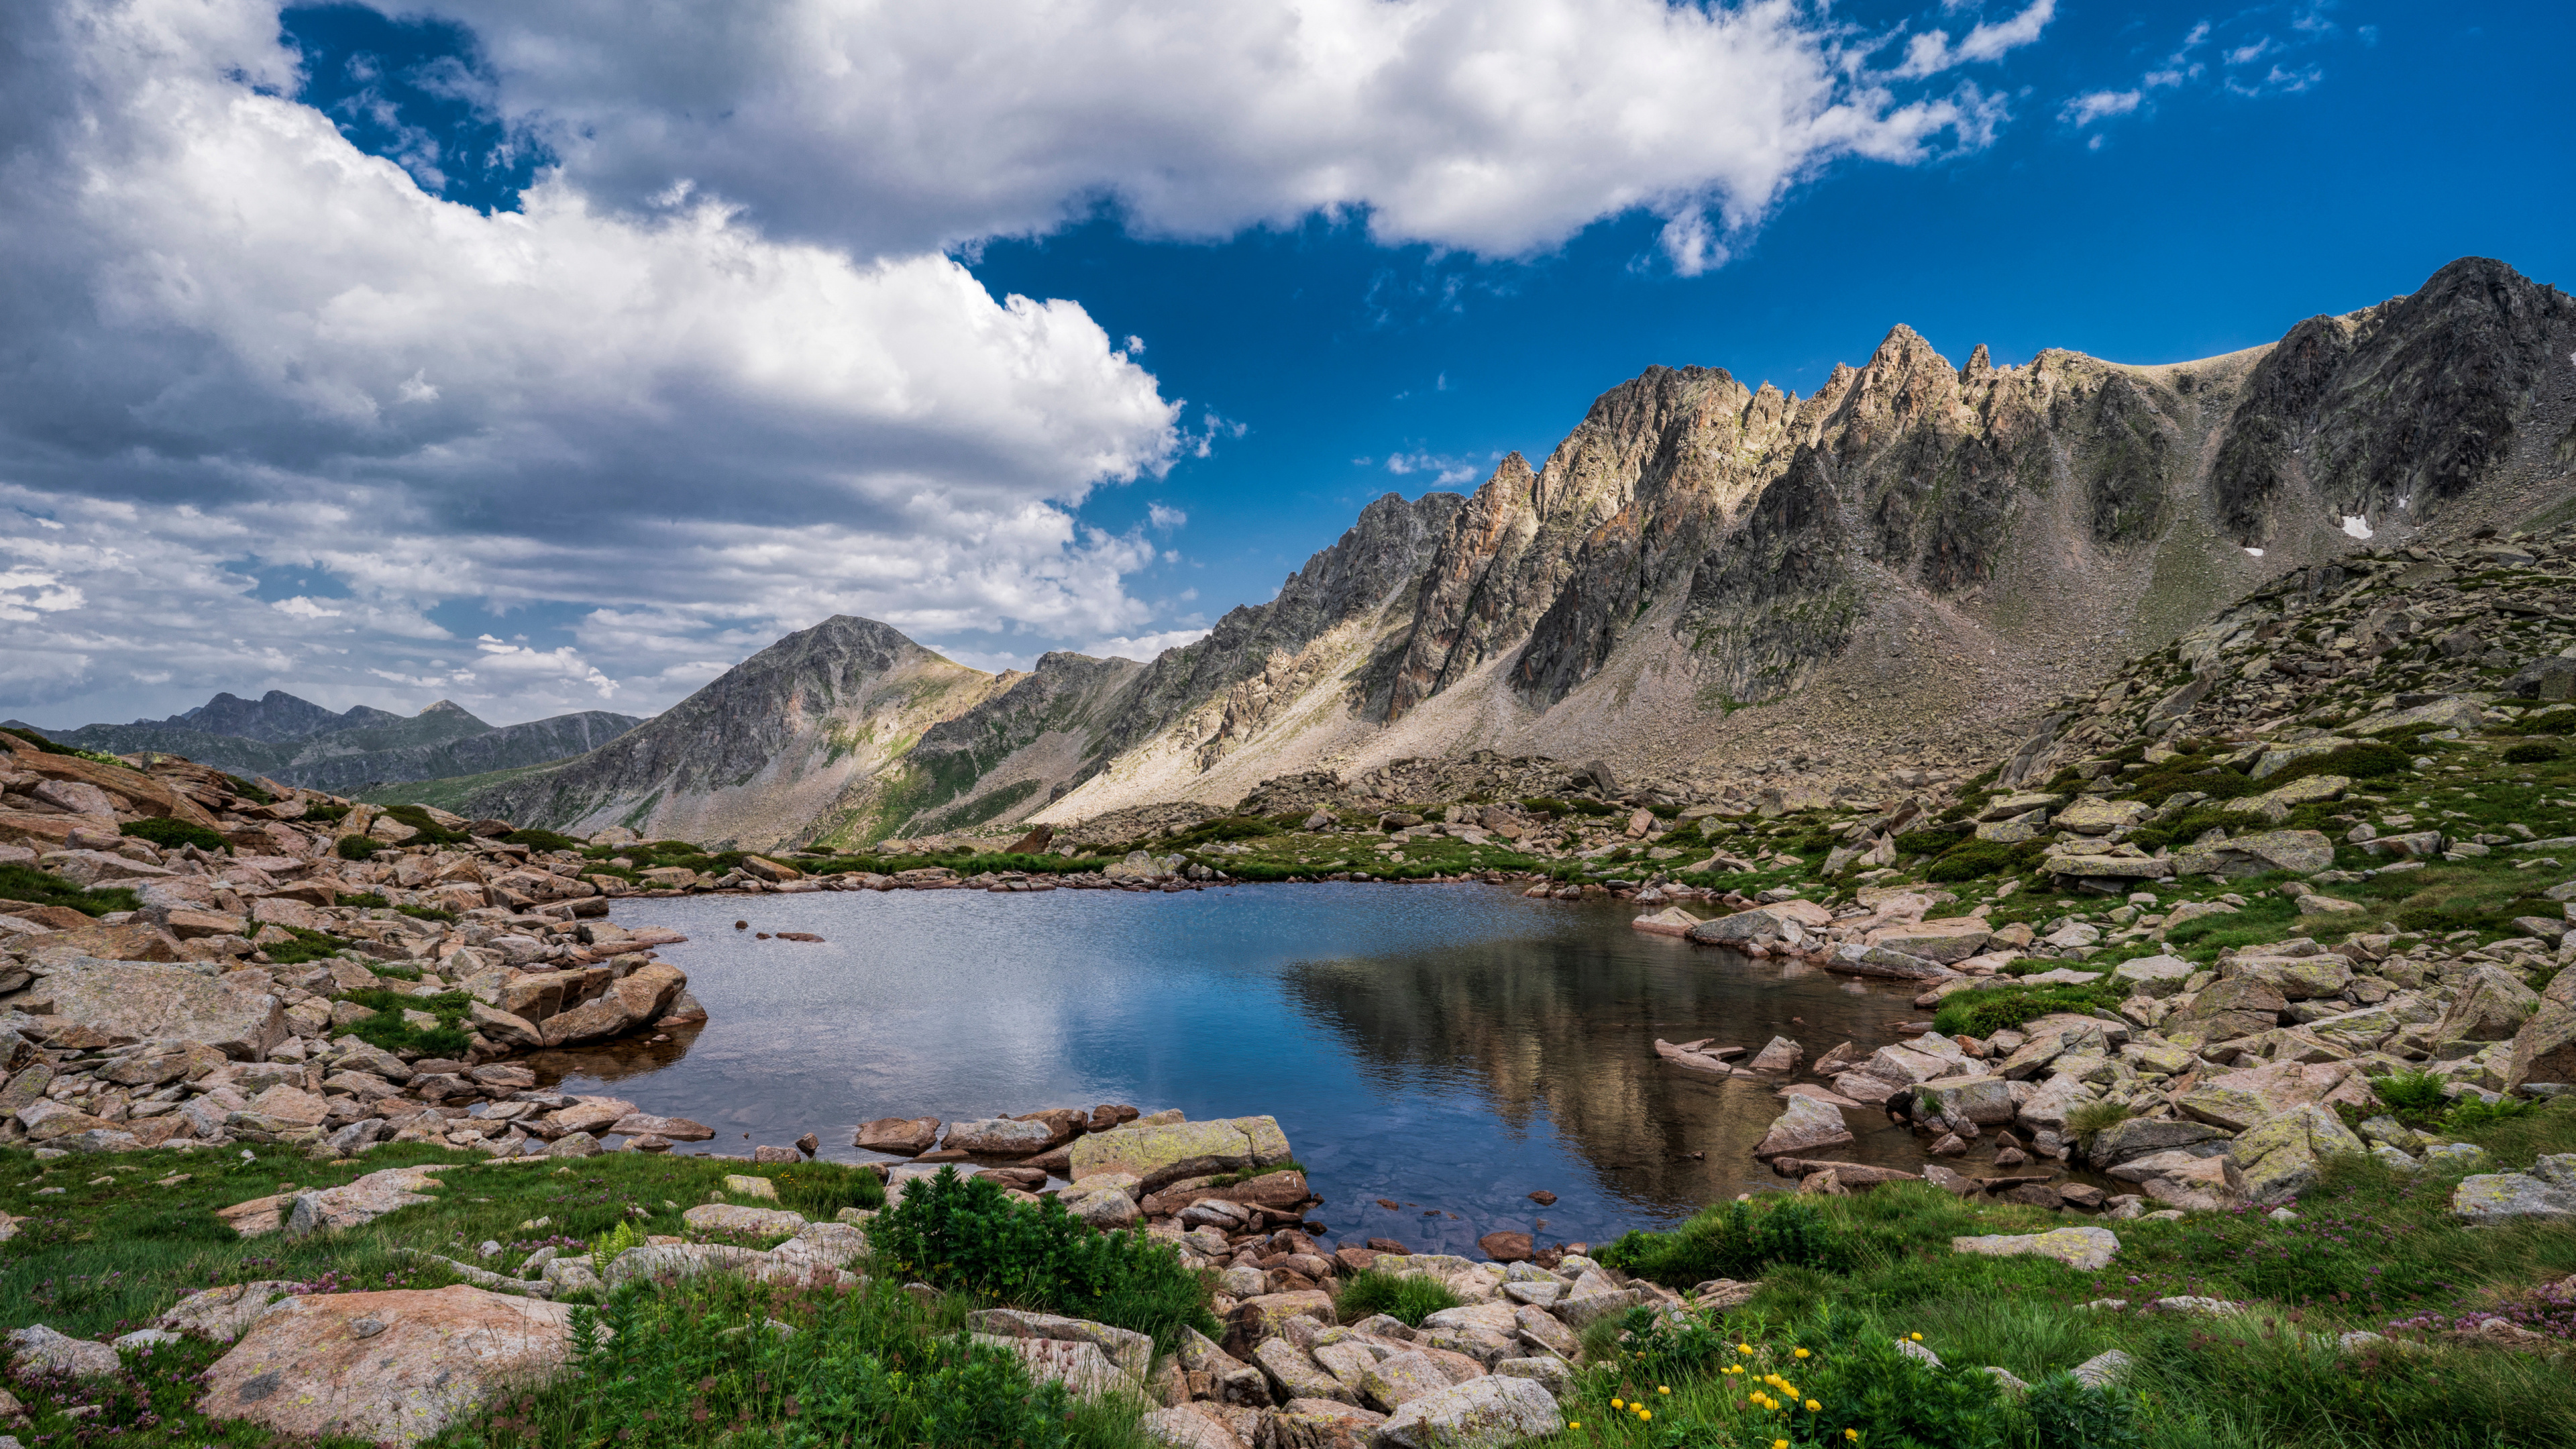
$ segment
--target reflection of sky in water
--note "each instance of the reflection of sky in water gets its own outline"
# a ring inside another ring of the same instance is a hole
[[[1315,1215],[1345,1237],[1395,1237],[1418,1249],[1461,1249],[1500,1226],[1598,1243],[1629,1227],[1668,1222],[1718,1197],[1785,1186],[1748,1155],[1780,1109],[1767,1084],[1709,1079],[1659,1064],[1651,1040],[1704,1037],[1753,1049],[1780,1032],[1818,1053],[1847,1038],[1875,1048],[1910,1010],[1909,993],[1726,954],[1630,930],[1634,907],[1529,901],[1493,886],[1246,886],[1185,894],[893,892],[619,902],[619,924],[669,926],[693,938],[662,953],[688,971],[710,1024],[661,1047],[633,1042],[539,1058],[572,1091],[614,1091],[649,1112],[692,1117],[720,1132],[699,1150],[734,1151],[817,1132],[829,1157],[851,1158],[854,1125],[883,1116],[969,1117],[1107,1102],[1182,1109],[1192,1118],[1274,1114],[1328,1205]],[[1849,1113],[1862,1142],[1833,1156],[1894,1164],[1920,1161],[1914,1141],[1871,1113]],[[733,920],[826,936],[824,945],[754,940]],[[1561,1199],[1543,1210],[1525,1198],[1535,1188]]]

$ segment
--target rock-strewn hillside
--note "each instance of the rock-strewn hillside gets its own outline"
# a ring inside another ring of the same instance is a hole
[[[2415,294],[2339,318],[2311,318],[2277,345],[2193,363],[2133,367],[2051,348],[2023,367],[1995,368],[1980,346],[1961,368],[1905,327],[1806,399],[1745,385],[1721,370],[1656,368],[1610,392],[1536,469],[1515,454],[1449,519],[1403,609],[1366,642],[1263,662],[1265,707],[1255,719],[1204,707],[1183,712],[1041,818],[1060,822],[1154,799],[1237,800],[1267,775],[1484,749],[1607,761],[1624,770],[1724,778],[1749,771],[1819,785],[1898,765],[1971,759],[2008,737],[2055,693],[2094,680],[2114,659],[2172,638],[2263,578],[2419,532],[2531,520],[2562,506],[2576,449],[2576,378],[2556,360],[2576,350],[2576,302],[2495,262],[2470,258],[2445,268]]]

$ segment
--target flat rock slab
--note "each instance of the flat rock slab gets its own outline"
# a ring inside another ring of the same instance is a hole
[[[2562,1222],[2576,1221],[2576,1189],[2564,1188],[2537,1176],[2515,1173],[2473,1175],[2463,1179],[2454,1192],[2451,1204],[2452,1216],[2475,1225],[2525,1219]]]
[[[974,1332],[1006,1338],[1028,1338],[1087,1343],[1097,1346],[1119,1370],[1141,1382],[1151,1371],[1154,1344],[1147,1335],[1086,1320],[1012,1309],[988,1309],[969,1313],[967,1326]]]
[[[1372,1444],[1397,1449],[1495,1449],[1564,1432],[1565,1422],[1552,1395],[1536,1381],[1525,1378],[1487,1375],[1406,1402],[1375,1430]]]
[[[83,1378],[109,1378],[121,1373],[121,1362],[114,1346],[92,1340],[74,1338],[40,1324],[7,1333],[11,1373],[23,1379],[49,1374]]]
[[[971,1335],[975,1343],[1009,1352],[1020,1358],[1033,1382],[1060,1381],[1074,1396],[1087,1399],[1110,1393],[1141,1393],[1142,1385],[1121,1371],[1096,1344],[1052,1339],[1010,1337],[978,1332]]]
[[[718,1203],[693,1206],[682,1214],[684,1223],[693,1231],[734,1233],[749,1236],[771,1236],[796,1233],[808,1225],[808,1220],[795,1212]]]
[[[459,1285],[433,1291],[412,1290],[292,1297],[259,1318],[236,1346],[207,1371],[199,1411],[215,1418],[249,1420],[278,1433],[303,1438],[336,1435],[405,1447],[431,1437],[506,1391],[544,1381],[560,1369],[568,1353],[571,1310],[562,1305]]]
[[[1133,1173],[1148,1192],[1186,1177],[1213,1175],[1258,1166],[1270,1166],[1292,1160],[1288,1142],[1273,1116],[1258,1116],[1193,1123],[1137,1124],[1088,1135],[1071,1144],[1071,1178],[1078,1180],[1105,1172]]]
[[[289,1238],[302,1238],[318,1232],[338,1231],[362,1225],[400,1208],[432,1201],[420,1190],[437,1184],[436,1174],[449,1169],[449,1164],[437,1164],[415,1167],[387,1169],[365,1175],[341,1187],[293,1195],[284,1230]]]
[[[2031,1255],[2050,1257],[2082,1271],[2097,1271],[2109,1264],[2121,1245],[2114,1233],[2099,1227],[2071,1227],[2030,1235],[1993,1235],[1953,1237],[1953,1251],[1996,1257]]]
[[[183,966],[76,956],[49,957],[43,976],[29,995],[50,998],[57,1023],[85,1026],[122,1041],[169,1039],[203,1043],[235,1059],[255,1060],[288,1036],[289,1026],[276,996],[237,992],[209,976]]]
[[[1838,1108],[1806,1096],[1791,1096],[1786,1100],[1784,1113],[1773,1125],[1753,1153],[1758,1158],[1765,1159],[1808,1152],[1816,1149],[1850,1143],[1855,1140]]]
[[[154,1323],[162,1330],[203,1338],[216,1343],[232,1343],[279,1299],[291,1296],[299,1284],[278,1280],[266,1280],[216,1287],[191,1294],[163,1313]]]
[[[674,1142],[711,1140],[714,1135],[714,1130],[692,1120],[638,1113],[630,1113],[618,1119],[604,1130],[611,1135],[633,1136],[654,1135]]]

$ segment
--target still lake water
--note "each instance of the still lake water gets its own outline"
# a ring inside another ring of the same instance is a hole
[[[692,938],[661,953],[687,971],[711,1021],[658,1045],[634,1041],[540,1055],[533,1063],[569,1092],[606,1092],[716,1128],[717,1139],[680,1150],[737,1152],[818,1133],[827,1159],[875,1159],[850,1145],[856,1124],[881,1117],[967,1118],[1109,1102],[1183,1110],[1189,1118],[1274,1114],[1326,1204],[1312,1214],[1337,1242],[1392,1237],[1419,1251],[1471,1252],[1479,1234],[1510,1227],[1550,1241],[1606,1242],[1628,1228],[1669,1225],[1714,1200],[1790,1186],[1749,1155],[1782,1108],[1768,1083],[1704,1077],[1659,1062],[1651,1042],[1706,1037],[1752,1049],[1785,1034],[1817,1054],[1847,1039],[1874,1050],[1911,1014],[1912,988],[1872,984],[1633,931],[1634,905],[1534,901],[1485,885],[1278,884],[1164,894],[1064,890],[1006,895],[964,890],[619,901],[617,924],[670,927]],[[1874,1111],[1845,1113],[1860,1141],[1832,1157],[1911,1168],[1923,1161],[1918,1141]],[[752,929],[813,931],[825,944],[754,940]],[[1543,1209],[1526,1198],[1539,1188],[1559,1198]]]

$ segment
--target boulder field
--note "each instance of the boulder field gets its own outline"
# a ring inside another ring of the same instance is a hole
[[[585,874],[580,854],[522,844],[506,821],[468,821],[415,806],[416,827],[377,808],[280,785],[259,786],[167,756],[120,763],[45,751],[0,732],[0,867],[19,866],[90,902],[128,891],[135,907],[93,915],[66,905],[0,900],[0,1139],[50,1152],[283,1140],[336,1156],[381,1140],[436,1140],[498,1153],[593,1148],[633,1113],[536,1091],[536,1073],[504,1059],[516,1051],[587,1043],[705,1019],[680,969],[654,956],[674,933],[623,930],[600,918],[622,878]],[[640,1119],[623,1130],[646,1146],[710,1134],[679,1119]]]

